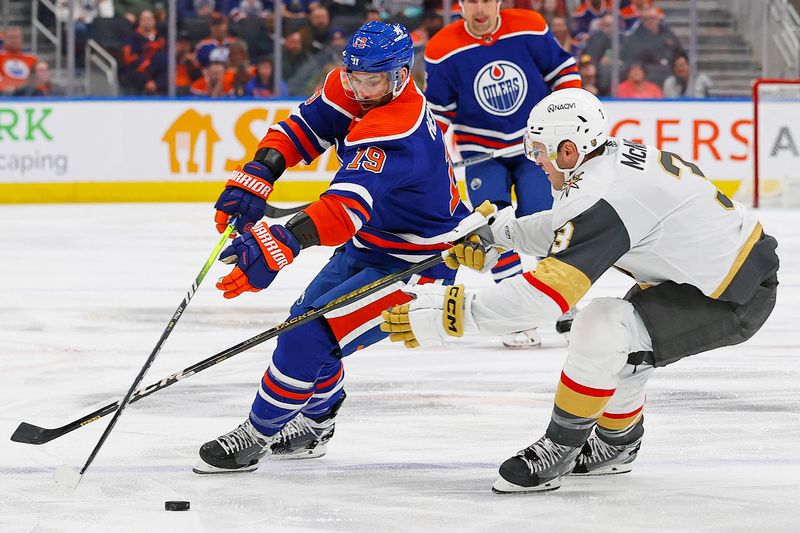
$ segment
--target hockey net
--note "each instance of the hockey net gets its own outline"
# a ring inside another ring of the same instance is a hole
[[[752,199],[754,207],[767,206],[800,207],[800,80],[757,79],[753,87],[754,123],[754,177],[752,185]]]

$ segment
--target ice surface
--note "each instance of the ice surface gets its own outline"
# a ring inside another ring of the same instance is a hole
[[[436,349],[406,350],[386,342],[347,358],[348,394],[326,457],[308,461],[268,462],[252,474],[201,477],[191,472],[199,445],[243,421],[274,344],[273,340],[129,406],[74,493],[58,492],[52,477],[58,465],[82,466],[110,416],[39,447],[7,440],[21,420],[46,427],[58,427],[123,396],[217,240],[209,204],[0,206],[0,437],[0,531],[164,532],[187,531],[514,531],[800,531],[800,211],[761,211],[766,230],[778,238],[782,263],[777,309],[762,331],[744,345],[698,355],[656,372],[649,383],[645,443],[630,475],[566,480],[560,490],[548,494],[499,496],[489,492],[501,462],[543,434],[567,344],[549,327],[542,333],[544,348],[530,351],[506,351],[495,338],[474,339]],[[269,290],[225,302],[212,283],[230,268],[215,264],[146,378],[147,385],[282,321],[291,302],[331,253],[329,249],[307,249]],[[613,272],[599,282],[589,295],[622,295],[630,282]],[[191,511],[175,514],[164,511],[164,500],[191,500]],[[488,286],[489,278],[464,274],[469,285]]]

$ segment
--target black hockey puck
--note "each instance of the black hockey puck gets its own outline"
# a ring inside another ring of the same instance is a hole
[[[185,511],[190,509],[190,501],[165,501],[165,510],[170,511]]]

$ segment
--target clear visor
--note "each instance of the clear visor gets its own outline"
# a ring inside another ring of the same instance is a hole
[[[533,139],[527,131],[524,137],[524,144],[525,154],[528,159],[535,162],[538,161],[540,154],[545,151],[543,142]],[[548,156],[551,161],[555,161],[557,154],[555,153],[548,153]]]
[[[341,68],[340,71],[341,82],[347,96],[354,100],[364,102],[378,99],[393,93],[392,81],[389,72],[348,72],[345,68]]]

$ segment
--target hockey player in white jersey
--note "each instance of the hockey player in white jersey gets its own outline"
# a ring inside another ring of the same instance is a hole
[[[493,490],[501,493],[555,490],[560,486],[562,476],[612,474],[630,471],[642,441],[645,386],[654,369],[694,354],[746,341],[763,325],[775,305],[778,263],[776,240],[765,233],[755,215],[717,190],[696,164],[676,154],[607,135],[608,123],[604,107],[593,95],[581,89],[563,89],[543,99],[530,114],[525,140],[527,156],[545,169],[556,193],[552,210],[516,219],[509,208],[488,216],[487,225],[465,245],[454,247],[450,261],[481,270],[491,265],[500,247],[546,257],[534,269],[483,291],[464,290],[461,286],[421,289],[413,302],[384,312],[384,329],[408,346],[438,344],[449,337],[467,334],[501,334],[551,322],[583,297],[593,282],[611,267],[631,276],[636,283],[623,298],[596,298],[574,320],[567,358],[560,376],[550,423],[544,436],[503,463]]]

